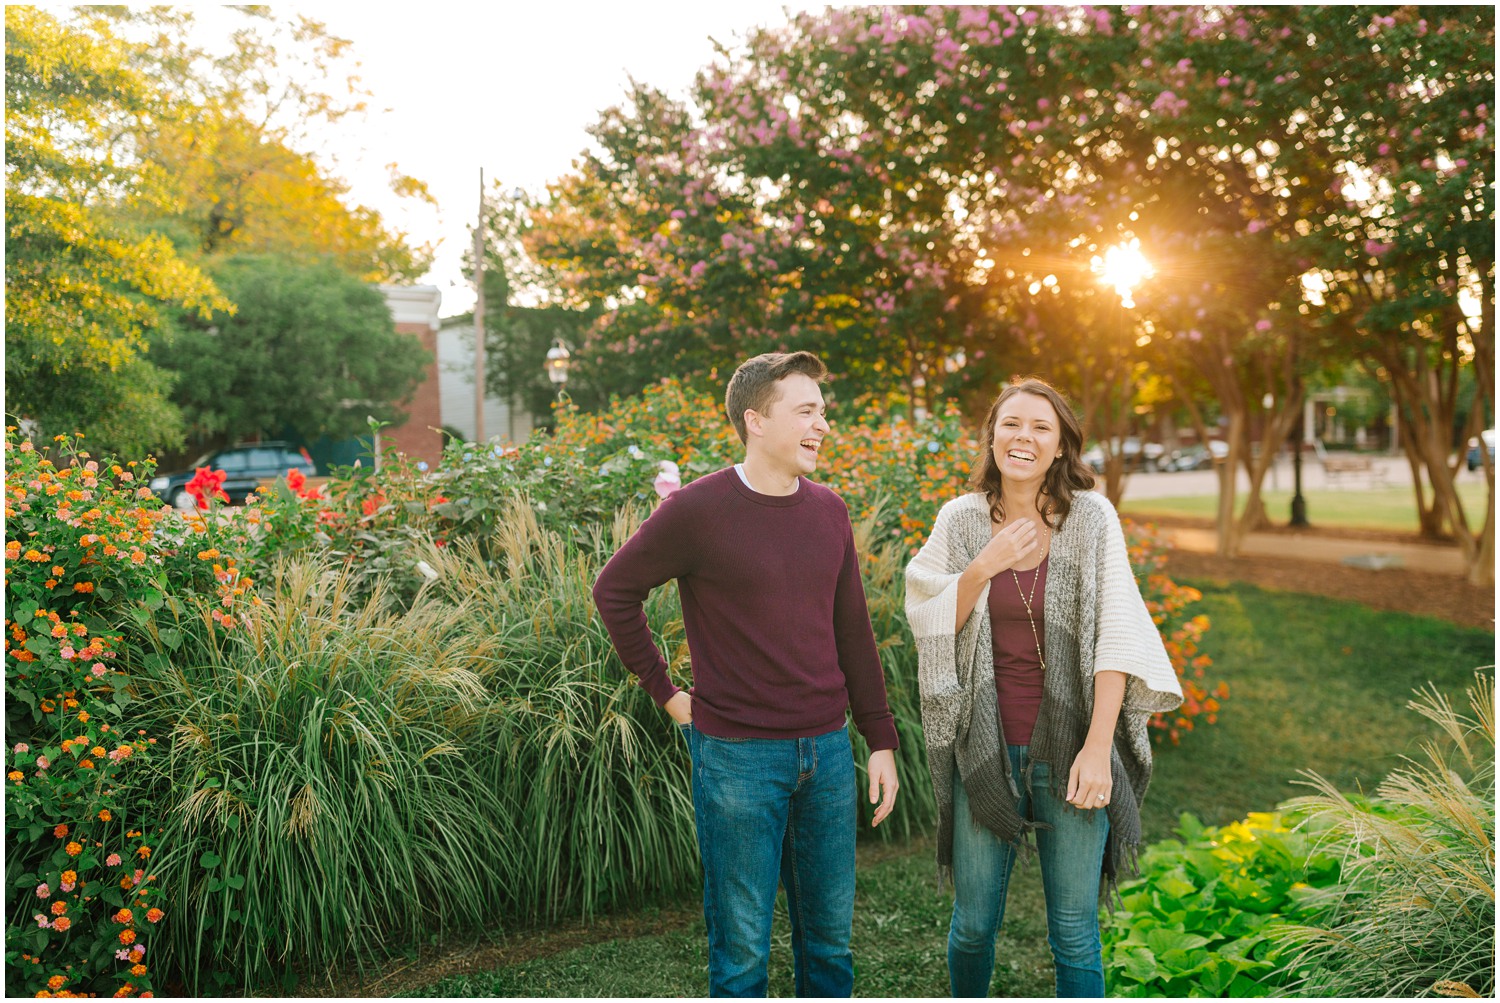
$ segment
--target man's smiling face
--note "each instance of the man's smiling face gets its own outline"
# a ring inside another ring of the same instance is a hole
[[[759,450],[776,469],[789,476],[807,476],[815,471],[822,442],[830,430],[826,417],[826,405],[818,382],[803,374],[794,372],[777,383],[779,395],[764,413],[758,414]]]

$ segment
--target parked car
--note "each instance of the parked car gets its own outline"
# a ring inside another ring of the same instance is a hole
[[[1481,432],[1479,438],[1470,438],[1466,461],[1468,470],[1473,471],[1479,468],[1482,464],[1480,445],[1482,441],[1488,453],[1491,467],[1494,466],[1496,451],[1496,430],[1492,428]]]
[[[232,503],[243,504],[263,480],[281,476],[293,469],[309,476],[316,475],[316,467],[306,450],[295,448],[288,443],[272,441],[236,445],[205,454],[183,471],[161,474],[152,478],[148,486],[162,501],[181,509],[192,509],[197,503],[184,489],[200,467],[225,472],[223,489]]]
[[[1123,439],[1121,451],[1126,471],[1154,472],[1159,468],[1166,450],[1161,444],[1152,442],[1142,443],[1139,437],[1129,435]],[[1101,444],[1094,444],[1082,454],[1082,459],[1097,473],[1103,473],[1105,466],[1105,454]]]
[[[1161,464],[1161,469],[1169,471],[1184,471],[1209,469],[1216,463],[1222,463],[1228,455],[1228,445],[1220,440],[1210,440],[1207,444],[1195,444],[1173,451]]]

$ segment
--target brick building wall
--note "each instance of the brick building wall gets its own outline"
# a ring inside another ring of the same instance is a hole
[[[424,376],[413,397],[403,408],[407,415],[405,422],[382,431],[382,445],[394,445],[395,449],[409,457],[436,465],[442,453],[442,421],[440,385],[437,360],[438,316],[441,294],[436,286],[404,286],[382,285],[381,290],[391,311],[398,332],[417,338],[430,356]]]

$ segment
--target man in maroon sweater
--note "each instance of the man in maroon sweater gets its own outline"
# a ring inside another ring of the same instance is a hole
[[[687,736],[693,764],[693,800],[704,879],[704,909],[709,941],[710,996],[765,996],[773,907],[778,880],[786,890],[791,927],[798,996],[849,996],[852,992],[852,928],[857,784],[845,721],[848,710],[870,748],[868,793],[877,826],[892,811],[898,787],[894,751],[898,743],[867,610],[847,508],[836,493],[805,478],[816,469],[819,447],[829,431],[820,385],[828,370],[811,352],[763,354],[740,365],[729,384],[725,407],[746,449],[744,462],[699,479],[669,496],[603,568],[592,594],[622,661]],[[694,675],[691,692],[674,686],[648,626],[642,605],[652,589],[676,578]]]

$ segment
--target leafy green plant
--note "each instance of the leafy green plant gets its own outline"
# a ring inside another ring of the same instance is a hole
[[[1315,834],[1293,829],[1293,819],[1278,813],[1254,813],[1244,820],[1219,827],[1205,827],[1189,814],[1182,815],[1177,838],[1156,843],[1141,854],[1140,878],[1121,884],[1120,905],[1103,928],[1105,968],[1111,996],[1270,996],[1287,980],[1280,967],[1286,953],[1270,935],[1278,927],[1306,915],[1314,889],[1332,884],[1339,877],[1339,859],[1318,849]]]
[[[1279,931],[1276,938],[1293,957],[1298,976],[1289,989],[1300,994],[1377,997],[1408,997],[1423,994],[1492,997],[1495,991],[1495,748],[1493,679],[1479,674],[1468,691],[1468,712],[1457,708],[1433,685],[1407,705],[1439,726],[1442,738],[1425,743],[1423,761],[1410,759],[1381,783],[1370,800],[1350,797],[1316,774],[1307,774],[1317,793],[1290,803],[1326,829],[1319,849],[1343,861],[1343,880],[1318,897],[1324,911],[1314,921]]]

